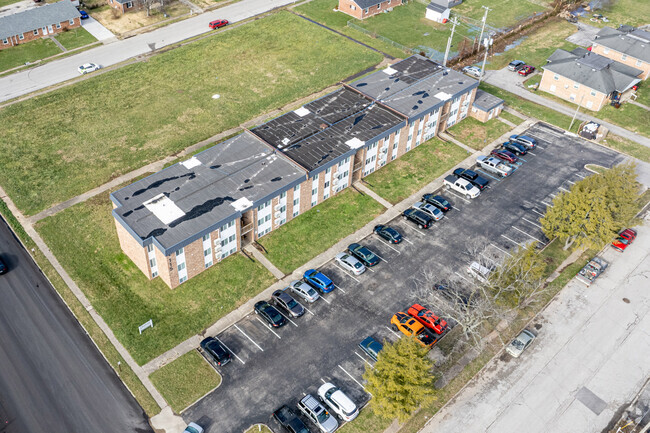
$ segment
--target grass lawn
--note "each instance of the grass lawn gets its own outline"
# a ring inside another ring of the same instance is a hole
[[[267,426],[258,424],[259,425],[255,425],[248,429],[245,433],[273,433]]]
[[[221,383],[221,377],[215,370],[196,350],[192,350],[168,364],[157,370],[150,375],[150,379],[176,413],[180,413],[184,409],[209,392]]]
[[[482,20],[485,11],[482,6],[488,7],[492,10],[488,13],[487,20],[487,24],[499,28],[509,28],[519,21],[523,20],[547,9],[547,5],[527,0],[466,0],[460,5],[453,8],[453,13],[472,18],[476,20]]]
[[[610,133],[606,138],[601,141],[601,144],[614,149],[620,152],[625,153],[640,160],[650,163],[650,148],[647,147],[640,144]]]
[[[15,3],[22,0],[0,0],[0,8],[1,8],[8,5]]]
[[[484,124],[472,117],[468,117],[457,124],[448,130],[446,132],[464,144],[478,150],[483,148],[512,128],[495,117]],[[518,123],[522,122],[520,118]]]
[[[282,227],[263,237],[259,241],[268,251],[267,258],[284,273],[288,274],[314,257],[323,252],[343,238],[359,229],[384,211],[384,207],[369,196],[361,194],[349,188],[311,209]]]
[[[64,32],[57,35],[56,38],[65,48],[69,50],[87,45],[97,41],[97,39],[93,36],[86,30],[82,27],[80,27],[75,29]]]
[[[9,48],[0,50],[0,71],[2,71],[23,65],[27,62],[32,62],[61,53],[61,51],[52,40],[44,38],[43,38]]]
[[[468,156],[467,151],[452,143],[446,143],[437,138],[433,138],[377,171],[364,179],[372,190],[385,199],[394,204],[398,203],[429,183],[456,164]],[[465,119],[461,122],[465,122],[469,119]]]
[[[643,104],[647,106],[650,106],[650,86],[642,86],[636,91],[637,97],[636,102]]]
[[[381,56],[287,12],[280,12],[212,37],[154,56],[147,61],[124,67],[0,110],[0,122],[3,126],[3,162],[0,166],[0,183],[22,211],[32,214],[104,183],[121,174],[180,151],[188,146],[258,115],[324,88],[346,77],[381,61]],[[211,99],[214,94],[222,95],[219,99]],[[227,67],[222,62],[228,58]],[[188,74],[188,64],[193,66]]]
[[[111,213],[112,206],[107,194],[103,194],[38,222],[36,228],[62,265],[88,297],[96,311],[101,315],[138,363],[143,364],[189,337],[199,332],[270,285],[274,280],[271,274],[262,266],[239,254],[234,255],[171,291],[160,279],[149,281],[120,248]],[[155,325],[139,336],[138,326],[151,319]]]
[[[534,66],[538,69],[542,66],[546,64],[546,59],[557,49],[564,49],[570,51],[578,46],[566,41],[565,38],[576,32],[576,26],[558,18],[549,18],[541,28],[534,32],[524,37],[520,44],[513,48],[505,52],[490,57],[488,61],[487,69],[500,69],[504,67],[513,60],[518,59],[522,60]]]
[[[615,28],[622,24],[626,24],[634,26],[644,25],[649,23],[650,11],[650,2],[646,1],[632,0],[615,0],[617,1],[600,2],[608,5],[604,8],[598,9],[595,11],[587,13],[586,17],[580,19],[580,21],[586,24],[598,27],[603,27],[607,26]],[[588,19],[592,18],[593,13],[599,13],[605,16],[609,19],[610,23],[598,22],[592,22]]]
[[[152,8],[151,12],[148,16],[145,9],[137,10],[124,14],[115,15],[108,4],[104,3],[102,6],[90,10],[91,16],[97,20],[114,34],[123,35],[141,28],[147,26],[153,25],[171,18],[178,17],[189,14],[190,10],[188,6],[181,2],[172,0],[171,2],[166,2],[164,13],[157,6]]]
[[[610,105],[605,106],[598,112],[594,112],[588,111],[589,114],[598,119],[601,119],[612,123],[650,138],[650,111],[635,105],[627,103],[623,103],[618,109]]]
[[[519,117],[515,115],[505,111],[502,111],[499,116],[507,120],[508,120],[516,125],[518,125],[522,123],[524,119],[522,119]]]

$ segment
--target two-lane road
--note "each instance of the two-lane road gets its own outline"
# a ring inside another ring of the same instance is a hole
[[[0,433],[99,433],[152,432],[144,412],[118,378],[28,254],[16,240],[4,221],[0,218],[0,254],[9,267],[9,273],[0,276]]]

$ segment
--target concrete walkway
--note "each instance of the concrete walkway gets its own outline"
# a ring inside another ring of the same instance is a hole
[[[627,102],[645,109],[646,110],[650,111],[650,107],[646,105],[642,104],[632,100],[628,100]]]
[[[469,153],[473,153],[477,151],[459,141],[449,134],[445,132],[443,132],[438,134],[439,138],[444,139],[442,140],[450,141],[455,144],[464,149]],[[513,125],[514,128],[517,125]]]
[[[496,71],[488,71],[485,82],[515,94],[523,98],[554,110],[573,118],[576,107],[570,107],[545,97],[540,92],[536,93],[531,92],[524,88],[519,79],[515,79],[516,75],[504,68]],[[576,119],[583,121],[593,120],[608,128],[610,132],[619,136],[630,140],[647,147],[650,147],[650,139],[621,127],[583,113],[584,112],[578,112]]]
[[[57,45],[62,51],[62,52],[66,52],[67,50],[55,37],[51,36],[48,36],[45,38],[49,39]]]
[[[498,117],[498,121],[499,120],[505,124],[514,128],[514,127],[518,126],[512,122],[502,117]]]
[[[284,278],[285,274],[281,271],[272,263],[266,258],[266,256],[259,251],[251,244],[250,244],[246,246],[245,245],[244,250],[250,254],[262,264],[268,270],[273,274],[275,278],[280,279]]]
[[[381,204],[388,209],[394,206],[389,202],[367,187],[363,181],[354,183],[354,187],[373,198],[373,199]]]

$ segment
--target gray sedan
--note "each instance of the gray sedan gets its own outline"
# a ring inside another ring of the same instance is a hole
[[[290,295],[284,291],[280,290],[277,290],[272,294],[272,298],[275,304],[282,309],[295,318],[302,316],[305,312],[305,308]]]
[[[359,260],[352,256],[346,253],[340,253],[335,256],[335,260],[346,270],[351,272],[355,275],[359,275],[365,272],[366,268]]]
[[[523,352],[533,341],[536,337],[533,333],[525,329],[524,329],[505,349],[509,354],[515,358],[518,358]]]

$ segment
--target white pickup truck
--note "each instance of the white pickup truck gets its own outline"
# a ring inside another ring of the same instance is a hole
[[[489,172],[497,174],[502,177],[505,177],[509,175],[514,171],[513,167],[494,157],[479,156],[477,159],[477,165]]]
[[[467,198],[472,199],[478,197],[481,191],[475,186],[465,179],[459,178],[453,175],[448,175],[443,181],[445,188],[453,190],[461,194]]]

